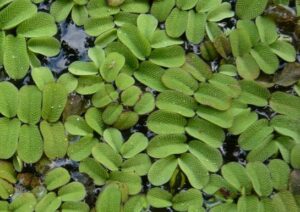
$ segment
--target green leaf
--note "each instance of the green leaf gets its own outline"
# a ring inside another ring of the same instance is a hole
[[[262,71],[266,73],[267,74],[272,74],[278,69],[279,65],[279,61],[277,57],[272,51],[270,47],[264,44],[259,44],[249,51]]]
[[[5,36],[5,32],[4,31],[0,31],[0,48],[3,49],[4,47]],[[2,51],[0,51],[0,63],[2,66],[3,62],[3,58],[4,52]]]
[[[88,76],[80,76],[78,79],[78,85],[76,89],[76,92],[82,95],[85,95],[94,94],[100,90],[104,88],[104,84],[103,79],[99,76],[92,75]]]
[[[165,71],[163,68],[150,62],[146,61],[147,62],[142,62],[139,68],[135,73],[134,71],[134,77],[139,81],[145,85],[149,87],[158,91],[162,91],[166,89],[166,88],[162,82],[161,83],[161,78]]]
[[[73,115],[68,117],[64,125],[67,132],[72,135],[87,136],[91,136],[93,132],[93,131],[82,117],[77,115]]]
[[[153,34],[150,40],[151,46],[153,48],[161,48],[170,46],[175,45],[179,45],[183,43],[183,41],[179,39],[169,37],[166,33],[165,30],[161,30],[157,29]]]
[[[288,188],[289,181],[290,175],[290,169],[288,164],[282,160],[278,159],[272,159],[268,165],[268,169],[270,170],[272,181],[273,187],[278,190],[284,190]]]
[[[209,175],[207,170],[202,164],[198,158],[192,154],[188,153],[184,153],[179,159],[178,157],[178,164],[181,170],[184,172],[193,188],[199,189],[203,188],[208,182],[209,178]]]
[[[243,102],[241,103],[253,105],[261,107],[265,106],[268,104],[268,100],[270,96],[270,91],[266,88],[264,87],[260,84],[254,81],[246,80],[243,80],[239,81],[242,91],[240,96],[238,97],[238,101]]]
[[[236,189],[240,191],[242,191],[244,188],[246,192],[247,192],[251,191],[252,187],[251,181],[250,180],[247,175],[246,170],[243,166],[236,162],[229,162],[224,165],[221,170],[222,175],[226,181]]]
[[[156,187],[150,189],[147,194],[147,200],[150,205],[155,208],[161,208],[170,207],[172,204],[172,194],[165,190],[161,188]]]
[[[118,168],[121,164],[122,163],[122,159],[120,155],[113,150],[108,144],[102,143],[97,143],[92,149],[92,154],[94,158],[110,170],[114,171],[117,170],[118,170]]]
[[[198,82],[187,72],[180,68],[172,68],[167,70],[166,70],[162,76],[161,75],[161,79],[164,85],[170,89],[178,91],[188,95],[191,95],[197,90],[198,86]]]
[[[153,34],[157,27],[158,23],[158,21],[154,16],[146,14],[140,14],[137,19],[137,26],[139,31],[150,41],[151,37],[152,39]]]
[[[131,86],[133,86],[135,82],[135,79],[131,76],[127,74],[123,73],[120,73],[115,80],[116,85],[120,90],[124,90],[130,87]]]
[[[200,160],[198,161],[203,161],[203,165],[208,171],[213,172],[217,172],[220,168],[223,162],[222,153],[221,155],[220,151],[206,144],[196,140],[194,140],[189,143],[189,151],[195,156]]]
[[[72,182],[66,185],[65,185],[58,190],[58,195],[61,199],[63,201],[69,201],[78,202],[82,200],[86,196],[86,192],[85,188],[83,184],[79,182]]]
[[[255,122],[249,127],[239,136],[238,141],[240,146],[245,150],[249,150],[253,149],[259,145],[269,136],[270,136],[273,131],[273,128],[269,126],[268,121],[265,119],[259,119],[259,120]]]
[[[270,45],[272,52],[276,54],[279,57],[288,62],[294,62],[296,58],[296,51],[292,44],[289,43],[284,41],[278,40],[276,41]]]
[[[181,36],[185,31],[187,27],[188,19],[188,12],[186,11],[179,10],[178,8],[174,8],[171,12],[169,16],[167,18],[165,23],[166,29],[167,34],[171,37],[176,38]]]
[[[64,202],[61,207],[61,211],[64,212],[89,212],[90,210],[89,205],[87,203],[83,202]]]
[[[100,71],[101,75],[105,81],[109,82],[113,82],[117,77],[120,71],[124,65],[125,63],[125,57],[119,53],[113,52],[114,53],[109,53],[106,57],[100,68]]]
[[[286,115],[293,118],[300,118],[300,97],[291,95],[283,92],[278,91],[273,93],[272,94],[270,101],[270,106],[275,112]]]
[[[102,135],[104,130],[104,124],[102,119],[102,115],[104,115],[96,108],[92,107],[88,109],[85,114],[85,120],[88,126],[98,133],[98,134]]]
[[[274,155],[277,154],[278,150],[278,148],[275,141],[272,140],[272,136],[270,136],[261,143],[263,144],[261,144],[255,148],[248,154],[246,159],[247,159],[248,162],[253,162],[258,161],[263,162],[265,161]]]
[[[34,208],[37,203],[36,197],[31,193],[27,192],[24,192],[19,195],[13,200],[9,206],[9,210],[11,211],[18,212],[29,212],[33,211]]]
[[[18,147],[17,150],[18,155],[21,160],[27,163],[34,163],[38,161],[42,156],[43,152],[43,142],[42,137],[39,130],[37,126],[33,125],[23,125],[20,130]]]
[[[17,114],[17,110],[19,101],[19,94],[18,90],[12,83],[5,81],[1,82],[0,83],[0,88],[1,92],[0,93],[0,114],[8,118],[12,118],[13,117]]]
[[[78,79],[76,77],[69,73],[67,73],[60,75],[60,76],[57,80],[57,82],[64,85],[68,93],[71,93],[76,90],[76,89],[78,85]]]
[[[263,43],[270,44],[274,43],[277,39],[278,38],[277,29],[275,23],[270,18],[266,17],[258,16],[256,19],[256,24],[260,38]]]
[[[69,157],[69,158],[75,161],[81,161],[85,159],[91,154],[93,146],[98,143],[98,140],[94,138],[88,137],[83,137],[78,141],[74,143],[70,143],[70,144],[68,147],[67,153]]]
[[[249,36],[247,31],[243,29],[237,29],[233,31],[232,31],[229,36],[233,55],[236,57],[240,56],[242,57],[249,52],[252,46],[252,44]]]
[[[195,111],[197,107],[197,103],[196,102],[193,98],[178,91],[167,90],[162,92],[157,96],[156,103],[156,105],[159,109],[169,111],[167,112],[172,112],[177,113],[186,117],[192,117],[195,115]]]
[[[24,37],[19,36],[15,37],[11,35],[7,35],[4,40],[4,45],[3,50],[4,48],[3,61],[4,67],[7,73],[11,78],[16,79],[21,79],[26,75],[29,68],[29,58],[27,52],[26,41]],[[1,14],[0,12],[0,16],[1,18]],[[19,0],[16,1],[20,2]]]
[[[209,1],[203,0],[199,0],[196,6],[196,11],[199,12],[208,12],[212,10],[216,7],[220,5],[222,1],[220,0],[213,0]]]
[[[105,128],[103,135],[104,141],[108,143],[114,150],[115,152],[119,152],[124,141],[121,131],[117,130],[119,129],[111,128],[107,128],[106,130]]]
[[[124,90],[121,94],[121,100],[123,105],[126,106],[134,106],[137,102],[142,94],[142,90],[138,87],[136,86],[132,86]]]
[[[237,205],[234,203],[222,203],[217,205],[212,208],[211,207],[211,212],[222,212],[229,211],[236,212],[237,210]]]
[[[237,16],[242,19],[252,19],[262,14],[266,7],[268,2],[268,0],[237,0],[235,11],[236,9],[236,12]]]
[[[97,46],[94,47],[90,48],[89,47],[88,54],[89,58],[91,59],[98,68],[100,68],[100,67],[102,63],[105,59],[105,53],[103,49]]]
[[[233,122],[233,115],[232,111],[229,110],[225,111],[216,110],[216,109],[206,106],[199,105],[197,110],[196,112],[198,116],[218,126],[222,128],[229,128],[232,126]]]
[[[291,163],[292,167],[296,169],[300,169],[300,155],[299,157],[300,144],[296,144],[292,149],[291,152]]]
[[[123,184],[125,184],[126,189],[128,193],[128,194],[133,195],[137,194],[141,191],[142,187],[142,181],[140,177],[140,176],[137,175],[129,172],[128,172],[115,171],[111,172],[109,179],[110,181],[115,182],[113,181]]]
[[[34,15],[37,11],[37,7],[32,3],[28,0],[16,0],[11,2],[8,6],[1,10],[0,15],[0,29],[7,30],[12,28],[16,26],[25,20],[29,18]]]
[[[0,198],[4,200],[8,199],[14,192],[14,188],[11,184],[4,180],[0,179]],[[5,206],[1,205],[1,201],[0,203],[0,211],[6,211],[4,212],[8,211],[8,204],[6,208],[1,208]]]
[[[95,64],[92,62],[74,61],[76,62],[71,63],[69,67],[68,68],[69,72],[75,75],[83,76],[90,75],[96,75],[98,72],[98,70]]]
[[[170,156],[170,155],[181,154],[187,151],[188,149],[188,145],[184,142],[186,142],[186,136],[182,134],[168,134],[164,135],[158,135],[152,138],[147,148],[147,154],[152,157],[155,158],[164,158]]]
[[[203,204],[203,201],[202,194],[199,190],[195,189],[191,189],[184,191],[182,191],[174,196],[172,200],[173,204],[172,207],[173,208],[177,211],[188,211],[189,208],[193,206],[199,207],[199,206]]]
[[[165,21],[167,18],[172,9],[175,5],[175,0],[170,0],[168,1],[154,1],[151,8],[151,14],[158,19],[159,22]]]
[[[74,3],[73,1],[65,0],[57,0],[52,3],[50,9],[50,14],[55,18],[56,22],[60,22],[66,19],[67,17],[70,13],[74,5]]]
[[[110,43],[109,43],[106,49],[106,53],[115,52],[117,52],[121,54],[125,57],[126,65],[127,65],[133,69],[137,69],[139,67],[139,63],[137,57],[132,53],[130,49],[125,46],[127,45],[125,45],[120,42],[112,42]]]
[[[210,79],[209,78],[209,83],[225,92],[227,96],[229,96],[235,98],[239,96],[241,92],[241,89],[238,80],[230,76],[224,75],[226,74],[217,73],[215,75],[214,73]]]
[[[99,163],[95,160],[91,158],[88,158],[80,162],[79,169],[80,172],[83,173],[87,174],[93,181],[94,184],[99,186],[104,185],[109,176],[108,175],[107,170]]]
[[[123,44],[128,47],[133,54],[139,59],[141,60],[145,60],[145,57],[149,56],[151,52],[151,49],[149,41],[143,36],[136,26],[129,24],[124,24],[118,31],[118,37]]]
[[[46,173],[44,182],[47,187],[47,190],[51,191],[61,187],[62,186],[66,184],[70,181],[70,177],[69,172],[65,169],[61,167],[59,167],[51,170]]]
[[[230,133],[235,134],[233,135],[238,135],[245,131],[248,128],[255,122],[257,121],[258,117],[257,113],[253,112],[250,111],[250,110],[246,110],[236,115],[234,118],[232,126],[228,129]]]
[[[18,117],[23,123],[34,124],[38,123],[41,117],[41,115],[42,93],[38,90],[38,88],[34,86],[24,86],[20,89],[19,94],[19,101],[17,113]]]
[[[150,7],[149,3],[145,0],[127,0],[121,5],[121,9],[126,12],[131,13],[147,13],[149,11]]]
[[[299,206],[297,204],[293,195],[288,191],[281,191],[277,193],[273,196],[272,203],[273,201],[274,208],[276,208],[276,211],[289,212],[296,212],[299,210]]]
[[[253,21],[249,20],[239,20],[237,23],[237,28],[240,29],[245,30],[250,38],[253,47],[254,46],[260,41],[260,39],[257,27],[255,23]]]
[[[257,197],[253,195],[249,196],[243,196],[238,199],[237,206],[237,211],[246,212],[256,211],[260,211],[260,207],[261,207],[260,203]]]
[[[16,171],[15,171],[13,166],[12,163],[2,160],[0,162],[0,178],[4,180],[9,182],[10,183],[15,184],[17,180]]]
[[[171,134],[174,132],[179,133],[177,134],[184,133],[185,129],[184,128],[187,122],[185,118],[182,116],[178,114],[161,110],[159,110],[152,113],[148,116],[147,123],[148,128],[155,133],[160,134]]]
[[[210,79],[212,76],[212,72],[211,67],[200,58],[200,57],[193,53],[190,53],[186,54],[185,64],[182,67],[182,69],[188,72],[196,79],[201,82],[203,82],[207,80],[205,79]]]
[[[39,90],[43,91],[44,88],[46,84],[54,82],[54,77],[50,69],[46,67],[40,67],[36,68],[33,68],[31,72],[31,75],[35,84],[39,89]]]
[[[136,125],[139,120],[139,118],[138,114],[132,111],[124,111],[126,112],[122,112],[118,119],[114,124],[113,126],[118,129],[122,130],[129,129],[135,125]]]
[[[206,19],[206,15],[202,13],[197,13],[192,10],[191,9],[188,13],[186,31],[186,36],[188,40],[189,41],[195,44],[200,43],[204,37],[205,33]]]
[[[81,26],[85,24],[85,23],[88,19],[88,12],[86,7],[81,5],[74,5],[74,7],[72,9],[71,15],[72,19],[76,25]],[[86,4],[87,2],[88,1],[84,1],[83,4]]]
[[[114,28],[115,25],[111,16],[107,16],[109,17],[95,18],[90,18],[85,22],[84,27],[86,33],[91,36],[98,36]]]
[[[199,104],[207,105],[214,108],[218,110],[224,110],[222,111],[229,109],[231,105],[231,97],[229,96],[222,90],[216,86],[210,83],[201,83],[199,86],[199,88],[194,95],[195,98],[197,102],[201,103]]]
[[[18,119],[14,119],[0,118],[0,147],[1,145],[0,152],[0,158],[3,159],[8,159],[13,156],[16,150],[17,150],[17,146],[20,128],[21,124],[19,120]]]
[[[254,58],[249,54],[245,54],[241,57],[237,57],[236,59],[236,63],[238,72],[241,77],[247,80],[252,80],[256,79],[259,75],[260,73],[260,69]]]
[[[42,121],[40,125],[40,129],[43,137],[44,139],[44,151],[46,156],[51,159],[58,158],[62,158],[66,154],[68,145],[68,141],[66,137],[65,136],[65,130],[63,124],[59,122],[54,124],[48,123],[46,121]]]
[[[184,50],[181,46],[176,45],[172,46],[155,49],[151,52],[151,54],[149,58],[149,61],[157,65],[170,68],[175,67],[179,67],[183,65],[185,61],[185,54]]]
[[[125,203],[124,208],[124,212],[139,212],[146,208],[148,204],[146,199],[144,195],[137,195],[129,198],[127,202]]]
[[[175,156],[172,155],[165,158],[157,160],[158,161],[154,162],[149,170],[148,175],[148,179],[152,185],[156,186],[162,185],[168,182],[171,178],[177,166],[177,160]]]
[[[150,157],[146,154],[139,154],[135,156],[124,161],[121,167],[122,171],[124,172],[128,172],[133,174],[137,174],[138,176],[142,176],[147,175],[148,172],[151,166],[151,161]]]
[[[294,118],[283,115],[276,115],[271,121],[271,125],[274,129],[277,132],[282,135],[284,135],[292,138],[296,141],[298,141],[300,138],[300,129],[299,120],[298,120]]]
[[[18,25],[17,29],[17,34],[21,35],[25,37],[38,37],[49,36],[53,36],[57,33],[57,29],[56,27],[54,18],[50,14],[43,12],[39,12],[35,14],[35,15]]]
[[[155,98],[153,94],[149,92],[148,92],[143,93],[143,94],[135,105],[134,108],[134,110],[137,114],[142,115],[149,113],[153,111],[155,107]]]
[[[35,207],[35,211],[37,212],[50,211],[55,211],[60,207],[62,200],[61,202],[61,198],[57,197],[55,193],[53,192],[49,192],[39,200]]]
[[[182,10],[189,10],[193,8],[197,4],[198,0],[192,0],[188,1],[184,0],[177,0],[176,2],[176,6]]]
[[[139,15],[134,13],[124,12],[125,11],[120,11],[119,13],[114,16],[114,23],[118,26],[123,26],[125,24],[131,24],[136,25],[137,23],[137,19]]]
[[[56,83],[49,83],[44,86],[43,93],[42,114],[43,119],[48,121],[50,122],[54,122],[58,121],[63,111],[67,101],[67,93],[65,88],[62,84]]]
[[[98,107],[101,108],[106,106],[117,99],[118,97],[118,93],[115,89],[111,84],[101,84],[100,89],[93,95],[92,100],[93,105],[98,108]]]
[[[36,38],[31,38],[28,42],[28,46],[29,50],[35,53],[45,55],[43,56],[51,57],[57,55],[60,51],[60,43],[56,38],[50,37],[40,37]]]
[[[110,184],[106,186],[98,197],[96,203],[96,211],[111,212],[119,212],[121,209],[121,196],[122,196],[121,192],[119,188],[116,184]]]
[[[272,181],[271,178],[271,174],[268,168],[263,163],[259,162],[251,162],[246,165],[246,171],[248,176],[252,183],[254,189],[256,193],[260,196],[268,196],[272,193],[273,189]]]
[[[207,18],[209,21],[213,22],[217,22],[230,17],[234,16],[234,12],[231,9],[231,4],[229,2],[225,2],[219,5],[215,5],[217,6],[209,12]]]
[[[123,143],[121,148],[120,151],[121,155],[122,153],[123,158],[131,158],[133,157],[147,148],[148,144],[148,140],[146,136],[144,134],[137,132],[135,133],[133,133],[125,143]]]
[[[219,127],[205,120],[196,117],[192,119],[189,119],[187,126],[185,128],[186,132],[191,136],[200,140],[204,142],[208,145],[212,147],[216,148],[220,147],[225,139],[225,134],[223,130]]]

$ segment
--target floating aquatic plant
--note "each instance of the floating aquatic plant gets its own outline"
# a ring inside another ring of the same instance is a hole
[[[295,8],[288,7],[290,0],[238,0],[234,1],[210,0],[154,0],[57,0],[49,2],[41,0],[0,1],[0,197],[0,211],[16,211],[133,212],[164,210],[183,211],[239,211],[299,211],[300,128],[299,65],[297,58],[299,37],[297,24],[299,9],[298,0]],[[55,72],[49,61],[61,59],[61,55],[51,58],[71,47],[56,34],[68,22],[74,23],[89,39],[86,49],[79,58],[66,62],[65,69]]]

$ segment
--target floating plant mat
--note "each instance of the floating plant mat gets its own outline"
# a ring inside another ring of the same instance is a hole
[[[298,212],[300,208],[300,68],[299,58],[300,36],[300,2],[291,0],[238,0],[234,1],[208,0],[75,0],[0,0],[0,211],[15,212],[47,211],[80,212],[139,212],[143,211],[234,212]]]

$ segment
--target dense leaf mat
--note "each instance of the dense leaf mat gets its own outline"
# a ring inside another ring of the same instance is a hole
[[[300,29],[299,24],[300,2],[293,0],[152,0],[31,0],[0,0],[0,212],[90,212],[140,212],[144,211],[233,212],[298,212],[300,208],[300,79],[299,51]]]

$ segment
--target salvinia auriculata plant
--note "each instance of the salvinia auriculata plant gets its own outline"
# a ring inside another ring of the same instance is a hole
[[[204,211],[219,212],[298,212],[300,207],[300,96],[299,65],[295,62],[297,52],[291,40],[281,34],[275,20],[263,13],[270,7],[288,8],[289,0],[238,0],[234,2],[218,0],[112,0],[53,0],[47,12],[37,9],[47,1],[5,0],[0,2],[0,74],[1,78],[0,89],[0,211],[29,212],[34,211],[95,212],[138,212],[160,208],[170,208],[174,211],[200,212]],[[60,49],[57,33],[57,25],[66,19],[72,21],[94,39],[94,45],[88,49],[88,60],[73,61],[64,73],[58,76],[52,72],[51,68],[42,66],[41,55],[52,57],[58,54]],[[234,145],[245,158],[239,161],[226,157],[227,145]],[[24,175],[29,166],[36,171],[35,177]],[[89,184],[95,189],[94,199],[90,200]],[[15,82],[29,77],[29,82],[22,86]],[[80,180],[77,176],[85,176],[89,181]],[[71,170],[68,164],[77,164]],[[189,51],[190,47],[197,48],[194,52]]]

